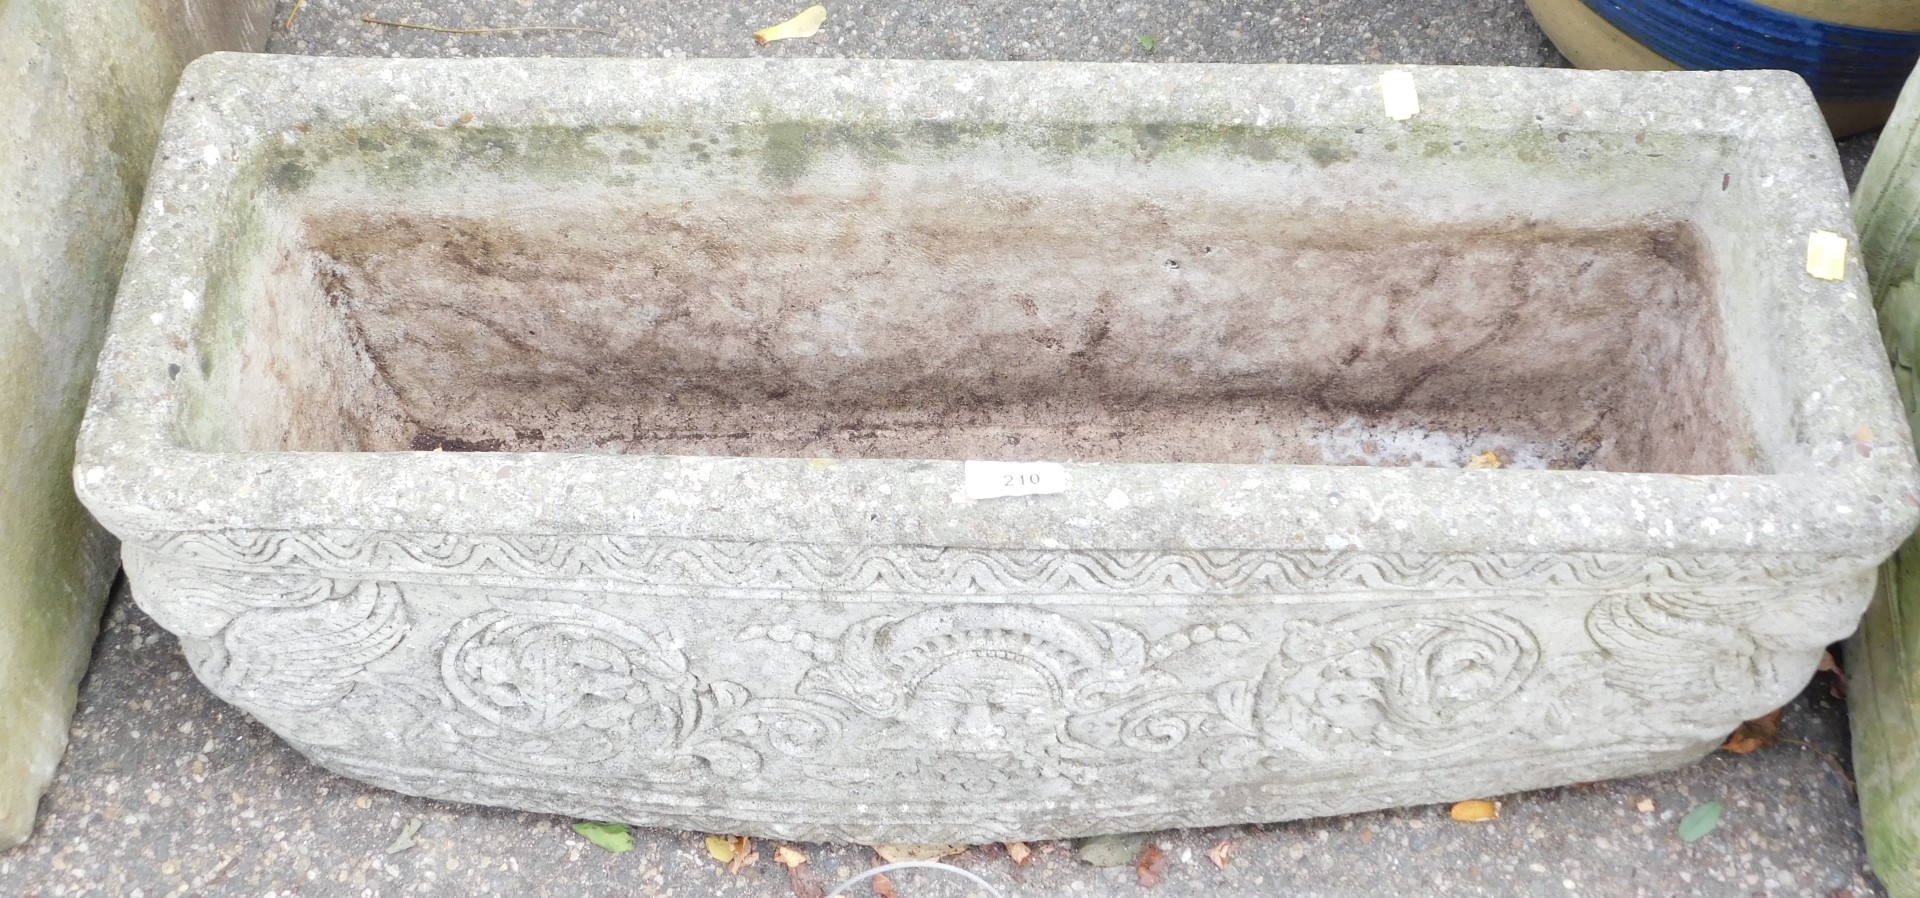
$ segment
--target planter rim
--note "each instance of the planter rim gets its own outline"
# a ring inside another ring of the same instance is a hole
[[[425,533],[613,534],[751,542],[809,534],[816,543],[1181,550],[1251,547],[1309,552],[1557,552],[1587,554],[1790,556],[1869,563],[1891,551],[1920,521],[1920,475],[1872,317],[1857,249],[1842,281],[1806,277],[1804,243],[1813,228],[1855,239],[1836,154],[1802,81],[1781,72],[1640,73],[1498,68],[787,60],[368,60],[213,54],[188,68],[169,117],[81,437],[74,477],[84,502],[116,533],[351,529]],[[458,128],[464,115],[491,127],[581,126],[695,118],[710,123],[797,119],[832,122],[995,121],[1151,122],[1405,129],[1411,135],[1496,129],[1631,132],[1726,142],[1776,180],[1756,216],[1777,224],[1781,252],[1764,276],[1775,289],[1776,355],[1804,362],[1787,376],[1796,432],[1791,453],[1768,460],[1773,474],[1707,476],[1592,472],[1253,465],[1067,463],[1073,486],[1059,495],[971,501],[961,498],[959,460],[670,457],[529,453],[206,452],[183,446],[173,426],[182,394],[167,371],[190,363],[182,335],[191,335],[222,208],[245,199],[242,172],[306,128],[383,124],[406,130]],[[1414,73],[1421,112],[1406,123],[1382,115],[1379,76],[1390,69]]]

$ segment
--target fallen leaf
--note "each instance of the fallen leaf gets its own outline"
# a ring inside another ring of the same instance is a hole
[[[1234,850],[1231,842],[1223,839],[1206,852],[1206,856],[1219,868],[1224,869],[1228,866],[1232,858]]]
[[[1015,864],[1024,866],[1030,859],[1033,853],[1031,849],[1023,842],[1004,843],[1009,857]]]
[[[1641,798],[1635,802],[1635,808],[1642,813],[1653,813],[1656,809],[1656,803],[1650,798]]]
[[[393,854],[405,851],[415,846],[414,835],[418,833],[422,825],[422,820],[416,819],[407,823],[399,835],[386,849],[386,854]]]
[[[810,867],[804,864],[789,866],[790,886],[796,898],[824,898],[825,890],[818,874]]]
[[[1471,470],[1487,470],[1503,468],[1503,466],[1497,454],[1491,451],[1487,451],[1473,456],[1466,467]]]
[[[1696,842],[1712,832],[1719,824],[1722,811],[1722,802],[1715,801],[1698,806],[1688,813],[1680,822],[1677,829],[1677,834],[1682,841],[1688,843]]]
[[[1362,845],[1369,845],[1375,840],[1375,833],[1370,830],[1364,830],[1359,834],[1358,839]]]
[[[1157,45],[1160,37],[1153,35],[1141,35],[1136,38],[1137,42],[1144,51],[1149,53],[1153,51]]]
[[[790,869],[806,863],[808,859],[804,854],[788,846],[782,845],[776,848],[774,855],[774,860]]]
[[[906,845],[877,845],[874,850],[882,859],[889,863],[896,863],[904,861],[932,861],[962,853],[968,846],[964,844],[908,844]]]
[[[1162,879],[1169,861],[1168,857],[1156,845],[1148,845],[1139,855],[1134,865],[1139,885],[1144,888],[1154,888]]]
[[[1847,694],[1847,679],[1845,671],[1840,667],[1830,651],[1824,652],[1819,663],[1818,671],[1832,674],[1833,680],[1829,686],[1829,694],[1836,699],[1845,699]]]
[[[751,865],[757,861],[759,856],[752,848],[749,838],[742,836],[715,836],[711,835],[706,837],[705,844],[708,853],[714,860],[727,865],[728,873],[738,873],[740,869]]]
[[[1486,800],[1468,800],[1455,803],[1449,812],[1452,819],[1459,822],[1472,823],[1492,821],[1498,818],[1498,807],[1494,802]]]
[[[1127,865],[1133,862],[1150,840],[1150,833],[1133,833],[1096,836],[1081,840],[1076,849],[1076,855],[1081,861],[1096,867],[1118,867]]]
[[[726,867],[728,874],[738,874],[740,870],[755,863],[759,858],[758,853],[751,848],[744,837],[737,837],[740,843],[736,846],[734,859]]]
[[[877,898],[897,898],[894,887],[889,877],[883,874],[875,874],[870,881],[872,893]]]
[[[810,37],[817,33],[826,19],[827,12],[823,5],[813,5],[787,21],[755,32],[753,38],[759,46],[764,46],[773,41],[779,40]]]
[[[629,825],[621,823],[577,822],[572,825],[573,830],[584,837],[593,844],[611,853],[624,853],[633,850],[635,843]]]
[[[1720,746],[1721,750],[1739,754],[1745,754],[1775,745],[1779,739],[1779,730],[1783,709],[1777,709],[1768,715],[1744,722]]]

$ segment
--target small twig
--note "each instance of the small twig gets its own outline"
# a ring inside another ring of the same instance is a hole
[[[1825,750],[1804,740],[1792,738],[1782,738],[1778,741],[1799,745],[1814,752],[1824,759],[1835,771],[1841,778],[1846,785],[1850,794],[1857,795],[1857,786],[1854,781],[1847,773],[1844,766],[1837,757]]]
[[[289,32],[291,31],[295,20],[307,0],[295,0],[291,10],[284,22],[283,26],[283,30]]]
[[[527,31],[553,31],[590,32],[610,35],[614,32],[605,29],[571,26],[531,25],[472,28],[452,28],[380,19],[367,15],[360,20],[364,23],[399,28],[423,30],[440,33],[464,35],[484,35],[500,33]]]

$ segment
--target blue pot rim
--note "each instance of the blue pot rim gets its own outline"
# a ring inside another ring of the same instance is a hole
[[[1695,70],[1746,69],[1785,69],[1801,75],[1820,100],[1874,100],[1895,98],[1920,56],[1920,31],[1898,31],[1851,26],[1812,19],[1745,0],[1581,0],[1590,10],[1636,41],[1683,68]]]

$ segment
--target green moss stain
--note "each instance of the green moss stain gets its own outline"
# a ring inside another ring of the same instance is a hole
[[[298,192],[307,188],[313,180],[314,172],[310,166],[294,159],[287,159],[274,164],[265,179],[265,183],[274,189],[288,193]]]
[[[919,155],[941,156],[967,151],[1007,131],[998,123],[959,122],[887,123],[830,123],[790,120],[729,128],[729,135],[735,144],[724,154],[730,158],[756,158],[762,179],[778,187],[791,187],[803,179],[828,154],[849,154],[871,167],[907,161]]]
[[[1357,154],[1355,148],[1348,142],[1342,140],[1329,138],[1317,138],[1308,143],[1307,153],[1315,164],[1323,168],[1353,159]]]
[[[1009,149],[1028,148],[1067,166],[1081,159],[1131,159],[1150,162],[1208,158],[1243,159],[1259,163],[1302,162],[1324,167],[1356,159],[1361,151],[1350,134],[1300,128],[1153,122],[1098,124],[1071,122],[1024,125],[966,120],[930,122],[778,120],[713,126],[666,120],[642,125],[514,128],[467,126],[405,131],[377,125],[304,134],[295,146],[271,149],[259,176],[266,187],[287,194],[312,189],[331,177],[394,191],[460,183],[477,175],[562,186],[568,183],[634,184],[644,180],[643,167],[679,174],[689,169],[742,174],[783,190],[800,184],[827,159],[849,157],[868,167],[957,158],[997,143]]]
[[[256,204],[241,202],[234,205],[222,227],[217,243],[223,250],[212,257],[201,313],[195,322],[194,344],[199,353],[198,368],[203,376],[211,377],[221,362],[240,358],[247,328],[243,310],[252,302],[246,272],[270,251],[270,242],[262,212]]]
[[[506,127],[466,125],[422,129],[371,124],[349,129],[314,128],[291,146],[269,148],[260,182],[283,195],[353,183],[393,192],[460,185],[481,178],[564,188],[578,183],[632,188],[662,179],[710,178],[732,183],[757,181],[773,189],[795,189],[827,164],[860,164],[869,168],[963,159],[972,155],[1030,157],[1041,165],[1065,169],[1086,161],[1182,164],[1191,160],[1239,160],[1253,164],[1328,168],[1378,154],[1420,165],[1422,156],[1438,161],[1456,157],[1516,161],[1525,166],[1553,166],[1570,159],[1588,175],[1596,155],[1592,139],[1576,151],[1548,130],[1484,131],[1420,120],[1380,131],[1159,121],[1010,123],[974,121],[901,122],[876,118],[832,122],[798,119],[724,123],[667,119],[624,125]]]
[[[767,180],[784,187],[791,186],[799,181],[813,165],[816,146],[816,129],[803,121],[773,122],[765,126],[763,147],[760,160],[762,173]]]

